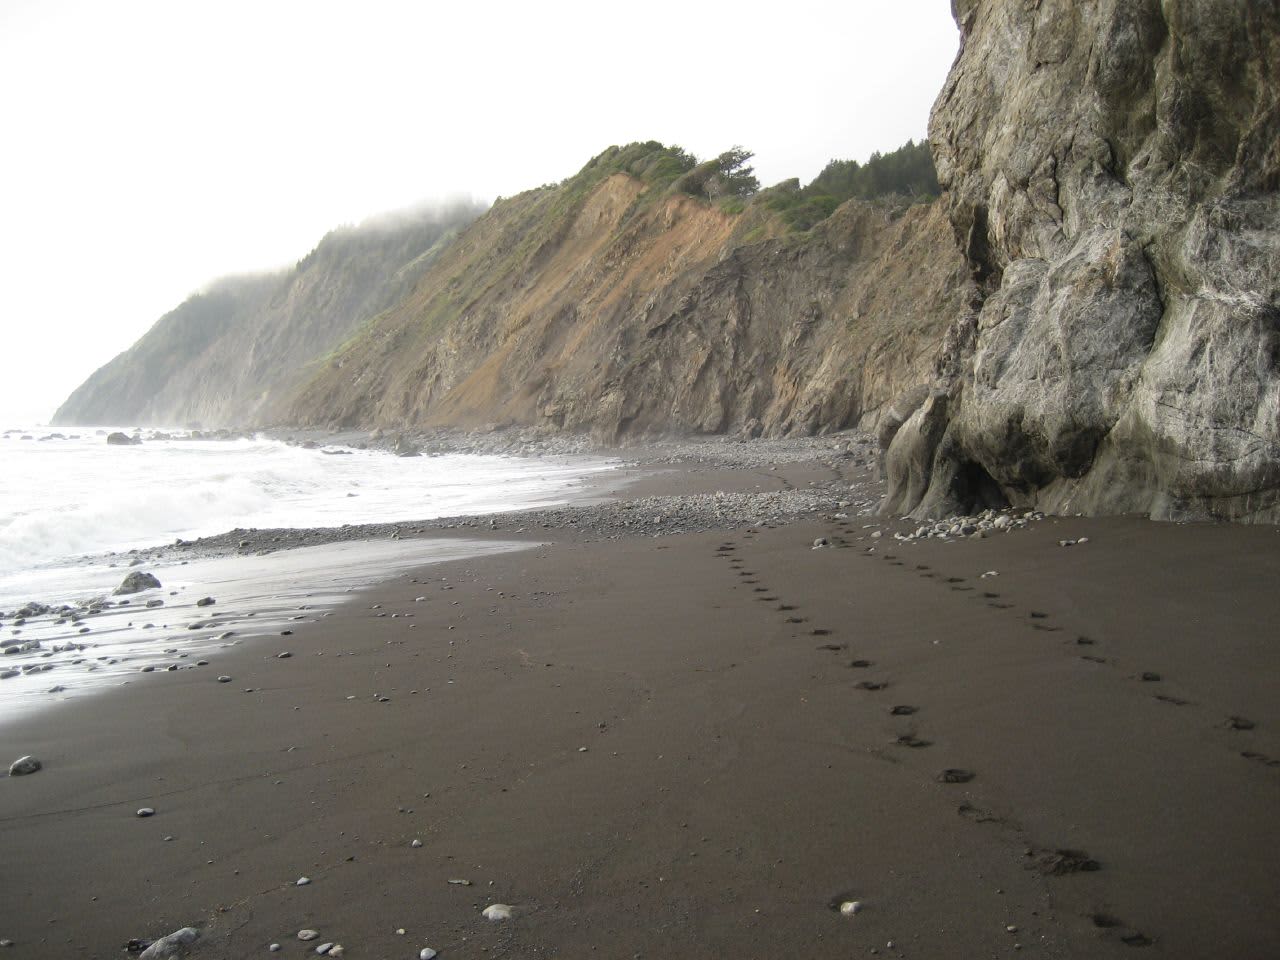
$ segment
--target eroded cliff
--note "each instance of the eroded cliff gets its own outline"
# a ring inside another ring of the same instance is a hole
[[[979,312],[955,327],[940,376],[887,450],[891,511],[935,516],[985,501],[1005,500],[1050,510],[1280,520],[1280,104],[1280,5],[1272,0],[967,0],[954,4],[964,46],[931,117],[931,141],[955,231],[982,296]]]
[[[122,424],[240,426],[275,419],[311,369],[310,364],[338,347],[374,315],[399,300],[430,265],[449,237],[481,212],[474,207],[462,206],[379,218],[355,228],[336,229],[292,269],[275,273],[221,279],[162,317],[135,345],[99,369],[64,402],[52,420],[60,424]]]
[[[526,424],[590,433],[608,443],[665,432],[811,433],[876,422],[886,402],[933,371],[948,323],[966,308],[973,292],[941,205],[847,203],[808,233],[786,234],[759,203],[742,213],[651,186],[644,178],[616,169],[616,147],[567,182],[501,201],[453,244],[407,298],[383,314],[308,384],[287,419],[312,425],[375,426]]]

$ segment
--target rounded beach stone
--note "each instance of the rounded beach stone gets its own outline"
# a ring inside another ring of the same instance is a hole
[[[419,954],[419,960],[433,960],[438,956],[438,952],[431,948],[423,948]]]
[[[20,776],[32,774],[42,769],[42,762],[38,759],[32,756],[23,756],[11,764],[8,771],[10,776]]]
[[[862,910],[862,905],[861,901],[846,901],[840,904],[839,910],[842,915],[847,916],[852,916],[858,913]]]
[[[300,887],[308,885],[312,882],[311,879],[305,876],[302,876],[297,880],[295,885]]]
[[[167,960],[187,955],[185,948],[196,941],[199,937],[199,931],[192,927],[184,927],[152,943],[140,956],[139,960]]]
[[[485,908],[482,912],[482,916],[489,920],[494,921],[508,920],[512,918],[514,914],[514,908],[508,904],[495,903]]]
[[[302,929],[297,934],[297,939],[304,942],[314,940],[319,937],[318,931],[311,929]]]
[[[154,808],[146,807],[138,808],[135,815],[140,818],[152,817],[156,812]]]

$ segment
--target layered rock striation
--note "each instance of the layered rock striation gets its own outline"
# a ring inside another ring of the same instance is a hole
[[[1145,513],[1161,518],[1202,517],[1280,521],[1280,18],[1280,5],[1272,0],[956,0],[963,48],[931,117],[931,140],[956,237],[981,294],[976,311],[956,324],[937,376],[917,393],[903,426],[886,437],[891,511],[924,517],[1004,500],[1056,512]]]

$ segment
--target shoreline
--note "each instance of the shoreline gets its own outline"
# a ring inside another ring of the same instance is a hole
[[[227,685],[192,672],[163,675],[145,691],[111,693],[6,731],[11,753],[39,755],[46,767],[34,776],[0,779],[0,840],[14,864],[0,937],[14,941],[14,957],[115,957],[127,939],[200,928],[192,957],[314,954],[295,932],[311,927],[355,957],[408,957],[429,946],[447,957],[620,955],[719,956],[1102,956],[1149,944],[1162,957],[1280,953],[1273,907],[1280,894],[1270,854],[1280,839],[1280,714],[1273,586],[1280,567],[1275,528],[1047,517],[1005,534],[901,542],[917,525],[864,517],[832,496],[828,464],[818,461],[728,471],[693,465],[647,479],[634,490],[649,521],[678,498],[737,484],[744,503],[769,500],[756,484],[814,493],[827,506],[777,523],[685,530],[670,516],[655,533],[620,506],[574,508],[558,526],[525,525],[532,549],[398,574],[294,632],[285,661],[270,638],[226,652]],[[518,539],[504,522],[431,535]],[[493,901],[515,905],[514,919],[491,923],[479,911]],[[853,899],[864,907],[852,917],[831,908]],[[944,782],[947,770],[973,773],[969,782]]]

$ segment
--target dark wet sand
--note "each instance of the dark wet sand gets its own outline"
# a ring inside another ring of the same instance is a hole
[[[285,957],[315,956],[294,934],[310,926],[354,957],[410,958],[429,945],[445,959],[495,957],[1062,957],[1280,957],[1280,536],[1275,528],[1159,525],[1137,520],[1052,520],[979,542],[869,545],[861,518],[762,530],[608,542],[562,541],[521,553],[439,566],[383,584],[322,621],[227,651],[205,670],[148,676],[150,682],[66,706],[0,732],[0,759],[35,753],[47,767],[34,777],[0,779],[0,931],[15,958],[120,957],[126,940],[200,925],[195,957],[263,957],[274,940]],[[492,924],[479,914],[492,901],[516,905],[516,919]],[[830,909],[845,898],[865,904],[853,918]],[[669,487],[706,483],[693,475],[666,475]],[[972,772],[969,782],[940,782],[945,769]],[[1057,540],[1084,535],[1090,543],[1062,549]],[[812,551],[817,535],[838,545]]]

